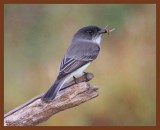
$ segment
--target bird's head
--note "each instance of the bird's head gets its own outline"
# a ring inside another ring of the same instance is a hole
[[[101,28],[96,26],[86,26],[88,27],[84,27],[78,30],[74,36],[74,38],[78,39],[76,38],[83,40],[90,40],[99,44],[100,44],[102,34],[107,33],[109,36],[110,32],[111,32],[115,30],[116,29],[111,29],[111,31],[107,25],[105,28]]]

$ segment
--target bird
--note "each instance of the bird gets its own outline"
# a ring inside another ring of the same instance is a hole
[[[49,89],[41,98],[42,101],[52,101],[56,96],[58,92],[63,86],[66,83],[70,80],[72,79],[73,80],[74,79],[76,83],[76,78],[77,78],[83,75],[85,70],[97,57],[100,51],[101,38],[102,34],[107,33],[108,33],[109,36],[109,33],[115,30],[113,27],[113,29],[109,29],[108,25],[104,28],[103,28],[96,26],[87,26],[78,30],[74,35],[72,39],[71,43],[64,56],[61,62],[59,69],[59,73],[55,81],[51,87]]]

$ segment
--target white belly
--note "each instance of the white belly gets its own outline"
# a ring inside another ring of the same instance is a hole
[[[63,84],[67,83],[73,80],[73,76],[75,76],[77,78],[83,75],[84,70],[91,64],[89,63],[80,68],[68,75],[61,85],[59,89],[63,88]]]
[[[69,75],[67,77],[65,81],[68,82],[69,82],[73,80],[73,76],[77,78],[83,75],[85,73],[83,73],[86,68],[91,64],[89,63],[87,64],[73,72]]]

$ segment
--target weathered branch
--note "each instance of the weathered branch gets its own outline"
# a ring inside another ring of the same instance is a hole
[[[40,99],[41,95],[22,105],[15,111],[17,112],[13,111],[9,112],[9,114],[4,116],[4,125],[7,126],[27,126],[36,125],[46,120],[47,120],[53,115],[59,112],[69,108],[74,107],[95,97],[98,96],[98,89],[88,83],[81,81],[87,81],[92,79],[94,74],[88,73],[87,78],[83,76],[78,79],[78,84],[75,84],[74,81],[70,82],[70,83],[65,85],[61,91],[60,90],[56,97],[52,102],[45,102]]]

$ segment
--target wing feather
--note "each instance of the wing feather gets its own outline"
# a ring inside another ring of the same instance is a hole
[[[95,44],[97,43],[92,43],[84,41],[80,41],[75,43],[75,42],[71,44],[61,63],[60,67],[59,74],[58,78],[61,78],[73,72],[84,65],[92,61],[98,56],[100,49],[99,45]]]

